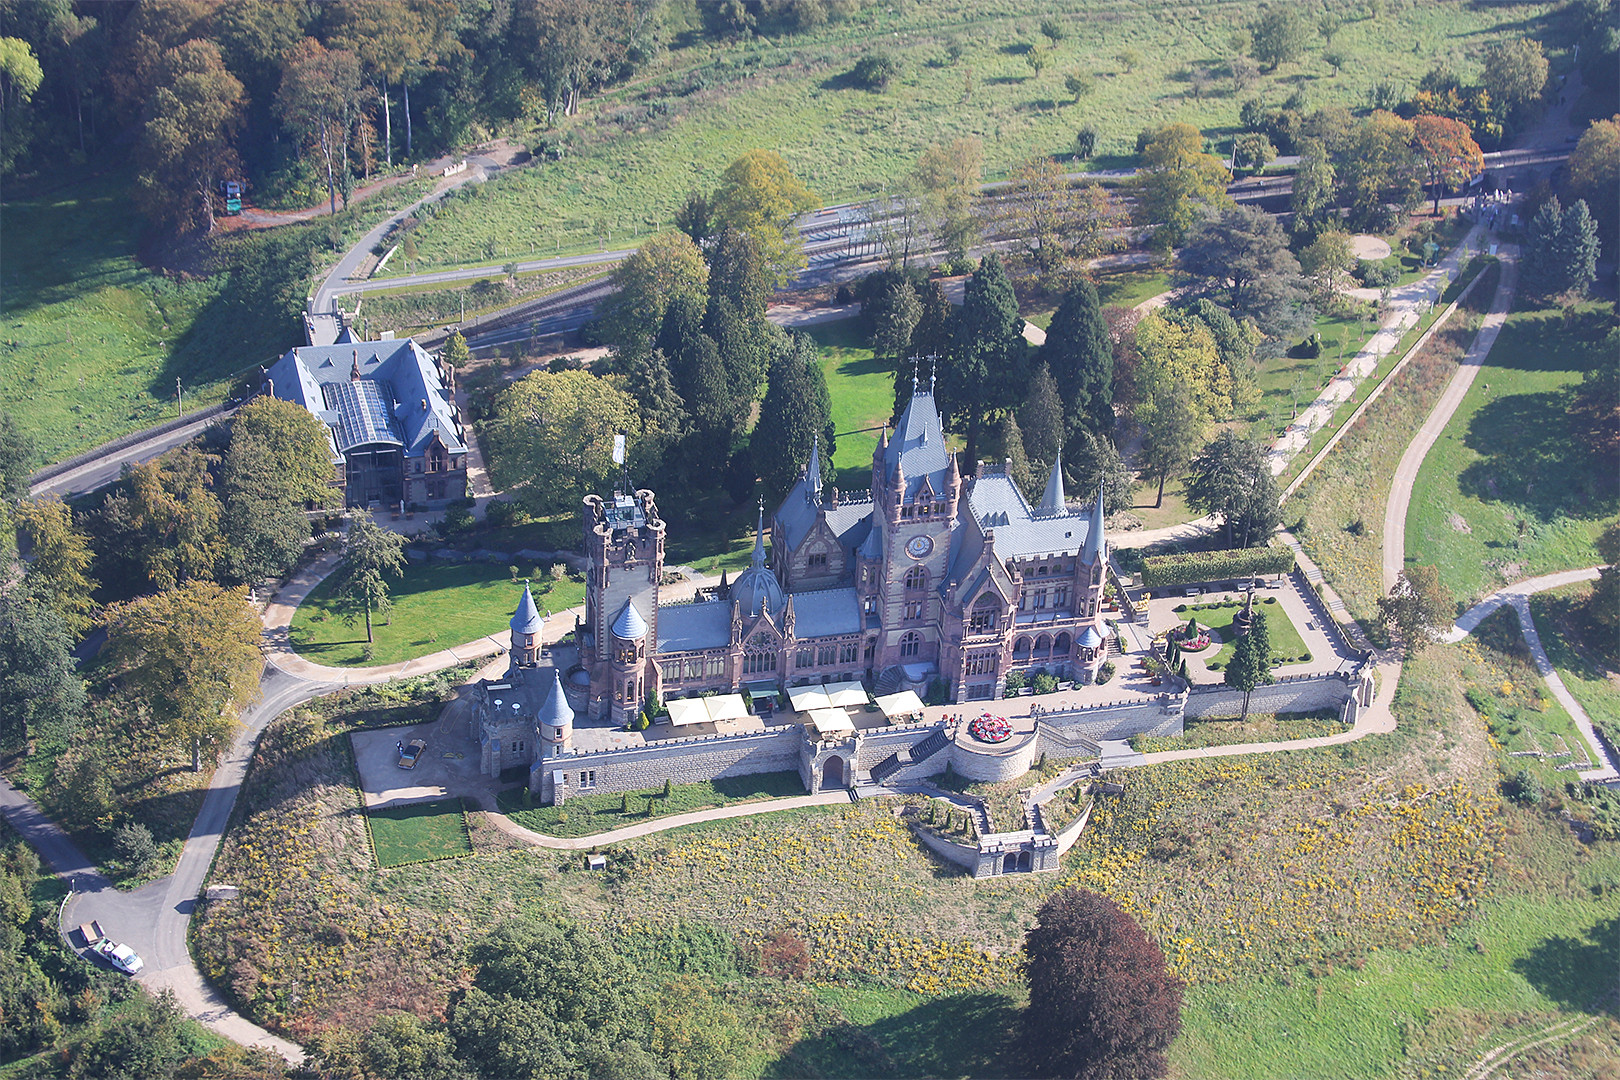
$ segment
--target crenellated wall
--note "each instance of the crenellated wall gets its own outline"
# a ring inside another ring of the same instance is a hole
[[[1345,703],[1356,695],[1362,681],[1359,676],[1347,677],[1334,673],[1279,678],[1276,683],[1257,687],[1251,696],[1249,707],[1250,713],[1296,713],[1328,708],[1343,716]],[[1186,707],[1187,718],[1239,717],[1243,710],[1243,692],[1224,687],[1199,687],[1188,696]]]
[[[671,741],[624,749],[581,753],[564,757],[542,759],[531,768],[530,790],[559,793],[554,802],[563,803],[568,796],[586,793],[613,793],[661,786],[666,779],[674,783],[695,783],[726,777],[801,769],[801,750],[805,741],[801,727],[787,724],[764,732]],[[581,774],[595,773],[593,787],[581,784]],[[550,783],[542,782],[549,773]]]

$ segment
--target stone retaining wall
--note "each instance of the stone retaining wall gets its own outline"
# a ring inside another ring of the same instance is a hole
[[[1330,673],[1284,678],[1273,684],[1257,687],[1251,697],[1249,708],[1250,713],[1298,713],[1328,708],[1343,717],[1345,703],[1355,695],[1361,679]],[[1198,687],[1188,695],[1185,716],[1192,718],[1242,715],[1244,693],[1225,687]]]
[[[613,793],[659,787],[667,779],[676,784],[703,782],[721,778],[801,769],[802,729],[794,724],[759,733],[675,741],[617,750],[600,751],[540,760],[531,768],[530,787],[545,800],[563,804],[568,796],[586,793]]]

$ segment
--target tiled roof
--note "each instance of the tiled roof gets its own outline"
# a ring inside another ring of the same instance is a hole
[[[912,399],[901,416],[884,452],[884,465],[891,477],[897,465],[904,469],[907,482],[905,496],[910,499],[926,479],[935,493],[943,493],[949,460],[939,414],[931,393],[918,393]]]
[[[727,601],[717,600],[703,603],[668,605],[660,605],[658,609],[658,653],[665,653],[722,647],[729,644],[731,628],[731,606]]]
[[[1005,474],[982,475],[973,482],[967,500],[970,512],[981,530],[994,530],[996,554],[1004,560],[1063,553],[1079,555],[1084,550],[1091,527],[1091,514],[1069,511],[1059,514],[1046,513],[1035,517],[1015,484]]]
[[[854,633],[860,630],[862,625],[856,588],[842,588],[793,593],[792,599],[795,616],[794,635],[800,639]]]

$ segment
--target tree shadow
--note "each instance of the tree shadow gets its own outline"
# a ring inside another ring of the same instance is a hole
[[[1514,961],[1512,967],[1543,994],[1568,1009],[1592,1011],[1601,998],[1613,992],[1614,973],[1620,970],[1620,917],[1612,917],[1593,924],[1579,938],[1557,935],[1547,938],[1523,957]]]
[[[964,1076],[1001,1077],[1019,1074],[1014,1052],[1020,1012],[1009,997],[997,994],[975,993],[931,999],[902,1013],[863,1025],[839,1023],[796,1043],[765,1071],[767,1076],[886,1077]]]
[[[1510,503],[1545,523],[1561,516],[1592,517],[1612,513],[1620,486],[1585,441],[1575,438],[1566,418],[1571,394],[1565,390],[1504,396],[1485,403],[1470,420],[1463,444],[1481,456],[1459,474],[1459,490],[1478,501]]]

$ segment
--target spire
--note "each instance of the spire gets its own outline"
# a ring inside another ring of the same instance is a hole
[[[1041,502],[1038,509],[1047,512],[1062,512],[1066,509],[1065,496],[1062,478],[1062,471],[1061,450],[1059,450],[1056,462],[1053,467]]]
[[[756,541],[751,560],[751,567],[763,569],[765,562],[765,552],[763,536],[763,500],[760,499],[758,505],[758,516],[756,530]]]
[[[822,500],[822,478],[819,454],[819,433],[813,433],[812,451],[808,465],[805,486],[806,499],[814,506],[819,506]]]
[[[913,368],[912,379],[912,396],[916,398],[918,391],[918,366],[921,358],[915,355],[911,359]]]
[[[570,726],[574,716],[571,708],[568,704],[558,669],[552,668],[553,678],[550,693],[542,705],[538,713],[538,719],[541,723],[558,728]]]
[[[353,352],[353,357],[350,378],[351,381],[359,381],[362,377],[360,367],[358,361],[358,351],[356,348]]]
[[[1106,542],[1104,534],[1104,505],[1102,484],[1099,483],[1097,498],[1091,513],[1085,541],[1082,552],[1082,561],[1088,564],[1095,563],[1100,555],[1106,557]]]
[[[527,581],[518,606],[510,622],[510,628],[514,634],[537,635],[541,632],[543,622],[534,600]]]

